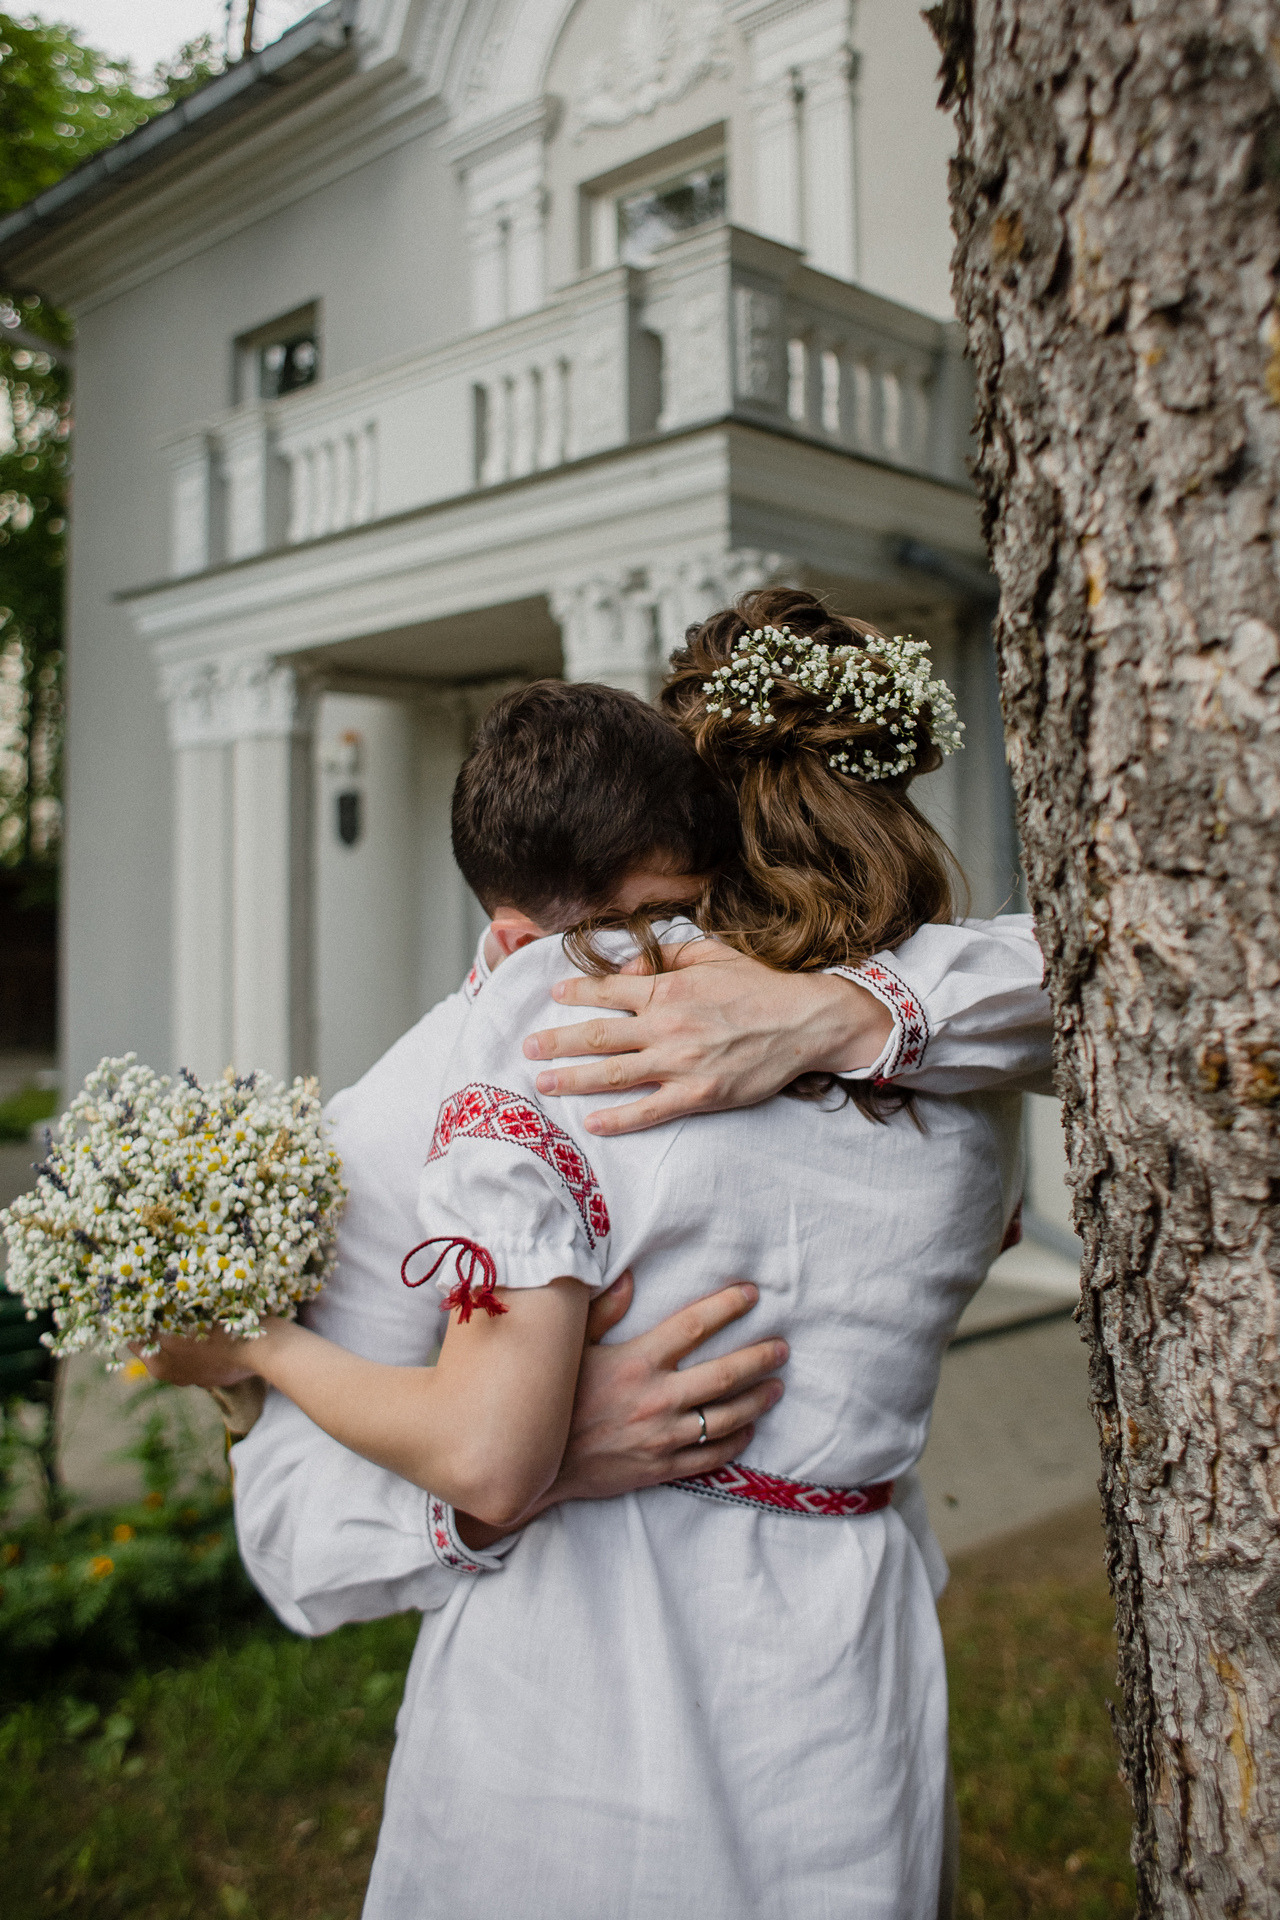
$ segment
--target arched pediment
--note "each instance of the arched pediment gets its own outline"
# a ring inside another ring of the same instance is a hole
[[[496,117],[545,92],[555,53],[572,15],[592,5],[609,14],[611,51],[584,67],[565,106],[576,127],[615,126],[678,99],[708,76],[727,72],[725,7],[722,0],[438,0],[427,6],[419,27],[414,62],[423,72],[429,66],[457,121]]]

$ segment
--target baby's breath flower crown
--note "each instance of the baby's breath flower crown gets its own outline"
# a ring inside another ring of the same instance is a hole
[[[30,1311],[52,1309],[57,1335],[44,1337],[57,1355],[92,1347],[112,1355],[128,1340],[154,1353],[159,1334],[201,1335],[216,1325],[251,1336],[264,1316],[288,1315],[319,1290],[333,1267],[337,1221],[345,1200],[339,1157],[326,1140],[316,1082],[298,1079],[289,1087],[256,1072],[202,1086],[191,1074],[162,1078],[130,1056],[102,1060],[50,1137],[35,1189],[0,1214],[9,1249],[7,1286],[23,1296]]]
[[[891,780],[911,771],[916,759],[916,721],[927,706],[931,738],[945,755],[960,749],[964,727],[958,717],[953,694],[945,682],[931,675],[928,643],[903,636],[868,638],[865,644],[831,647],[786,627],[763,626],[734,640],[732,660],[717,668],[701,690],[708,696],[707,714],[728,717],[737,712],[746,713],[755,727],[777,724],[769,696],[780,683],[824,700],[826,714],[846,716],[852,727],[877,730],[874,737],[849,741],[828,754],[830,767],[869,782]]]

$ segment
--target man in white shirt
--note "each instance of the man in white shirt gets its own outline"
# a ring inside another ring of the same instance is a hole
[[[685,951],[676,970],[657,979],[622,975],[565,982],[565,1002],[631,1010],[633,1020],[588,1022],[572,1028],[575,1066],[547,1066],[537,1080],[543,1096],[645,1087],[639,1099],[599,1114],[600,1132],[626,1132],[686,1113],[754,1105],[806,1070],[825,1068],[940,1093],[1044,1085],[1051,1031],[1040,956],[1027,916],[1006,916],[993,922],[929,927],[852,974],[784,976],[709,941]],[[493,1531],[453,1514],[409,1483],[338,1445],[274,1390],[245,1413],[241,1392],[230,1424],[246,1431],[233,1449],[238,1533],[246,1567],[274,1609],[297,1632],[317,1635],[349,1621],[442,1604],[455,1577],[498,1569]],[[630,1302],[627,1283],[595,1304],[565,1465],[547,1501],[605,1498],[725,1464],[749,1443],[752,1422],[779,1398],[785,1345],[770,1339],[700,1365],[682,1365],[702,1342],[750,1310],[755,1294],[708,1274],[709,1297],[636,1340],[609,1339]],[[401,1285],[400,1263],[418,1238],[415,1191],[440,1102],[439,1080],[466,1010],[487,973],[483,940],[465,987],[429,1013],[328,1110],[350,1197],[340,1232],[338,1272],[304,1316],[315,1329],[373,1360],[425,1364],[434,1348],[438,1319],[425,1297]],[[946,1570],[927,1526],[919,1487],[910,1475],[896,1495],[940,1585]],[[159,1357],[152,1370],[173,1381],[218,1387],[190,1347],[178,1358]],[[550,1062],[562,1057],[569,1028],[529,1037],[526,1054]],[[712,1438],[696,1451],[688,1445],[691,1410],[704,1408]]]

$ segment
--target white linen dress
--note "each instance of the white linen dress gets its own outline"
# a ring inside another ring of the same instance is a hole
[[[844,1519],[765,1511],[673,1487],[604,1502],[567,1504],[541,1517],[508,1548],[498,1577],[460,1581],[426,1621],[407,1683],[365,1920],[660,1920],[930,1920],[937,1910],[946,1768],[946,1683],[934,1598],[922,1543],[894,1508]],[[725,1275],[753,1279],[762,1294],[755,1312],[710,1345],[714,1352],[778,1331],[791,1343],[785,1399],[759,1423],[743,1465],[804,1482],[855,1488],[907,1476],[923,1448],[942,1354],[962,1310],[996,1254],[1019,1195],[1019,1099],[1007,1094],[919,1095],[915,1111],[877,1125],[854,1106],[779,1098],[744,1112],[700,1117],[611,1141],[588,1135],[582,1122],[600,1098],[541,1101],[520,1044],[529,1031],[589,1017],[549,998],[567,963],[553,938],[520,951],[484,984],[460,1028],[418,1200],[423,1236],[465,1236],[490,1250],[502,1287],[541,1286],[567,1273],[598,1289],[630,1266],[637,1280],[627,1336],[653,1325]]]

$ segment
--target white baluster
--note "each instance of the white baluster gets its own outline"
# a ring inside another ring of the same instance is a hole
[[[289,466],[290,509],[287,539],[290,544],[296,544],[309,538],[313,511],[314,477],[312,450],[304,446],[287,449],[285,456]]]
[[[516,400],[514,376],[506,375],[499,381],[497,389],[500,401],[498,423],[499,433],[498,438],[499,478],[504,480],[512,477],[514,468],[515,423]]]
[[[376,422],[368,421],[356,435],[354,440],[355,468],[353,491],[353,522],[359,525],[374,519],[376,511]]]
[[[315,482],[313,536],[321,536],[333,530],[335,501],[335,449],[332,441],[327,439],[320,441],[315,450]]]
[[[476,485],[485,486],[493,483],[494,405],[492,389],[483,382],[475,382],[472,391],[473,403],[474,469]]]
[[[333,443],[333,501],[331,524],[336,531],[353,525],[354,481],[355,457],[353,434],[348,430],[337,435]]]
[[[853,369],[853,409],[852,436],[854,445],[861,450],[870,450],[874,444],[873,374],[866,360],[858,359]]]
[[[538,394],[534,369],[524,369],[513,381],[512,455],[511,468],[512,476],[523,476],[535,470],[537,463],[538,441]]]
[[[896,369],[887,369],[883,372],[881,381],[882,399],[882,433],[884,450],[892,456],[901,458],[902,403],[902,392],[899,374]]]
[[[823,351],[821,357],[821,424],[824,431],[834,437],[838,437],[840,432],[841,367],[838,353],[829,347]]]
[[[787,368],[788,372],[787,411],[792,421],[803,424],[807,422],[808,406],[807,382],[809,356],[805,341],[800,338],[791,338],[787,344]]]

